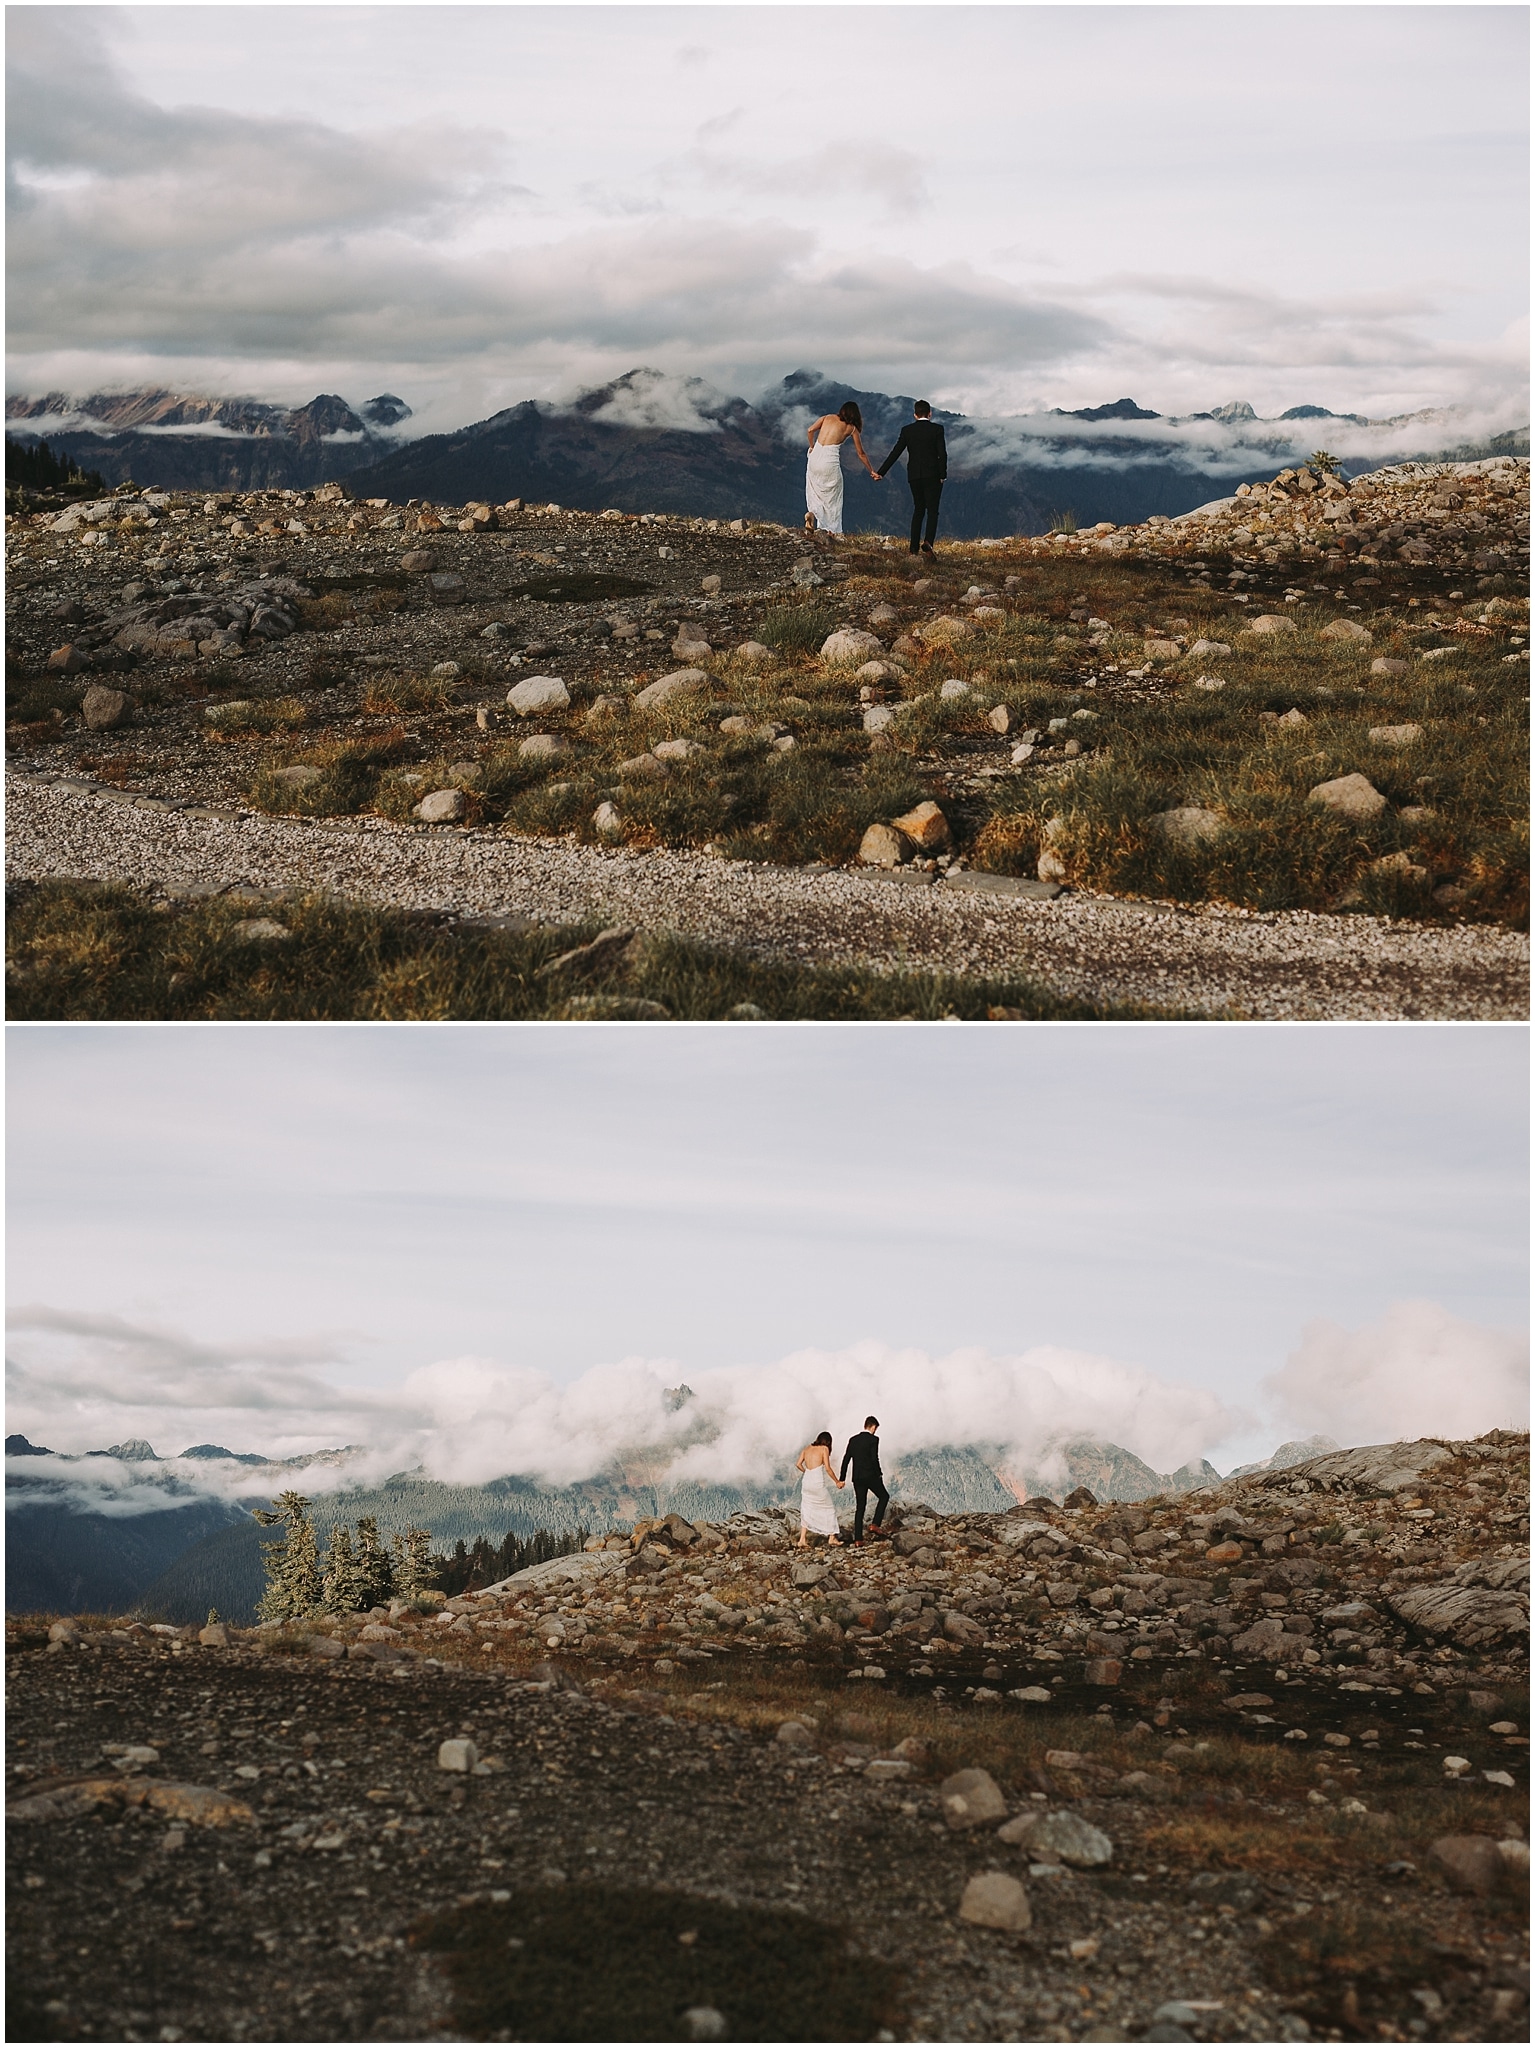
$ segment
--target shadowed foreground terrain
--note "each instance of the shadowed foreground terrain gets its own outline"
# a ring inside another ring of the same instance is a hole
[[[742,1513],[715,1527],[670,1516],[460,1599],[242,1630],[26,1619],[9,1627],[10,2039],[714,2038],[1520,2040],[1526,2038],[1527,1438],[1497,1433],[1471,1444],[1427,1442],[1347,1452],[1128,1508],[1031,1502],[1004,1513],[940,1517],[913,1506],[895,1537],[859,1551],[798,1553],[782,1512]]]

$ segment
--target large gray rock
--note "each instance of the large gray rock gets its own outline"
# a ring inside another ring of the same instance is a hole
[[[1425,1632],[1448,1638],[1464,1649],[1480,1649],[1529,1635],[1529,1562],[1527,1558],[1475,1559],[1459,1567],[1446,1581],[1414,1586],[1386,1595],[1386,1603],[1400,1619]]]
[[[1431,1858],[1448,1879],[1454,1889],[1476,1895],[1486,1896],[1499,1889],[1505,1882],[1507,1870],[1498,1842],[1487,1836],[1475,1835],[1438,1837],[1431,1845],[1429,1852]]]
[[[862,864],[884,868],[895,868],[910,858],[913,850],[912,844],[904,834],[887,824],[877,823],[867,829],[860,842],[859,859]]]
[[[1063,1862],[1078,1868],[1106,1867],[1113,1859],[1113,1843],[1106,1834],[1068,1808],[1049,1812],[1027,1811],[998,1830],[999,1838],[1007,1842],[1056,1856]]]
[[[567,708],[571,701],[569,693],[563,680],[552,676],[533,676],[523,680],[508,691],[506,704],[524,717],[545,710]]]
[[[1387,800],[1361,773],[1354,773],[1313,786],[1309,793],[1309,800],[1323,805],[1350,819],[1362,822],[1373,820],[1386,808]]]
[[[1397,747],[1406,746],[1421,737],[1422,727],[1415,723],[1371,727],[1367,735],[1372,742]]]
[[[980,1769],[966,1769],[953,1774],[942,1782],[939,1788],[944,1817],[950,1829],[966,1829],[1001,1821],[1006,1817],[1007,1805],[999,1787],[989,1773]]]
[[[467,587],[463,578],[451,572],[429,574],[427,580],[432,600],[438,606],[455,606],[463,604],[467,597]]]
[[[1223,821],[1217,813],[1199,806],[1183,806],[1150,816],[1147,827],[1155,837],[1178,851],[1193,851],[1218,836],[1223,828]]]
[[[648,709],[665,704],[680,696],[693,695],[711,686],[712,678],[706,671],[696,667],[686,667],[659,678],[637,693],[633,701],[639,708]]]
[[[98,684],[87,689],[81,703],[82,715],[87,728],[93,731],[114,729],[128,722],[132,712],[132,702],[126,694]]]
[[[999,1872],[987,1872],[973,1878],[966,1884],[958,1910],[960,1919],[975,1925],[1010,1933],[1026,1932],[1031,1927],[1031,1913],[1025,1888],[1018,1879]]]
[[[443,789],[431,793],[414,807],[414,815],[423,822],[435,824],[461,821],[466,815],[467,801],[463,791],[456,789]]]
[[[1366,1495],[1393,1494],[1417,1491],[1424,1474],[1450,1461],[1451,1453],[1438,1441],[1423,1440],[1352,1448],[1296,1463],[1291,1469],[1293,1476],[1305,1476],[1327,1487],[1359,1492]]]

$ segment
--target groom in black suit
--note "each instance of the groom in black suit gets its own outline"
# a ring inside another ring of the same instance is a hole
[[[876,1417],[868,1416],[862,1431],[850,1439],[843,1457],[839,1477],[845,1482],[850,1464],[852,1469],[856,1504],[853,1543],[864,1543],[864,1520],[868,1496],[872,1491],[876,1504],[871,1533],[877,1537],[884,1535],[883,1520],[889,1504],[889,1494],[883,1483],[877,1434],[879,1425]]]
[[[917,556],[925,518],[925,537],[921,538],[920,553],[933,557],[941,493],[948,469],[944,427],[932,420],[930,403],[922,399],[914,404],[914,419],[902,428],[898,441],[877,472],[882,479],[903,451],[907,456],[907,472],[914,508],[910,532],[910,553]]]

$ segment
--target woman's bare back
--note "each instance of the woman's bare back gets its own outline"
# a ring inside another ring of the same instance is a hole
[[[856,430],[836,414],[826,414],[816,420],[807,431],[815,436],[815,446],[838,446],[856,435]]]

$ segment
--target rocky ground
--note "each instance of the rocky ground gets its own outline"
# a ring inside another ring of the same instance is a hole
[[[1355,911],[1302,935],[1319,963],[1357,953],[1356,986],[1366,991],[1384,917],[1480,932],[1523,919],[1517,776],[1527,692],[1527,463],[1511,459],[1324,482],[1291,472],[1212,511],[1121,530],[945,545],[931,564],[877,540],[812,541],[783,528],[523,506],[448,508],[350,503],[341,487],[220,499],[137,492],[8,520],[8,740],[17,789],[53,788],[49,830],[22,843],[15,872],[223,886],[290,880],[281,857],[252,876],[249,838],[217,828],[190,875],[166,813],[372,821],[393,840],[460,844],[430,907],[480,913],[477,849],[512,838],[528,872],[570,850],[717,860],[729,888],[750,865],[891,872],[939,881],[981,871],[1049,900],[1062,890],[1269,913]],[[689,888],[658,868],[647,914],[663,929],[686,929]],[[103,856],[97,810],[108,801],[140,810],[120,862]],[[1093,773],[1139,776],[1145,817],[1111,817]],[[1167,1001],[1152,961],[1133,1000]],[[395,854],[388,890],[419,904]],[[159,832],[166,858],[147,862],[140,841]]]
[[[788,1513],[745,1514],[715,1528],[668,1517],[457,1600],[246,1631],[84,1620],[9,1624],[12,2039],[720,2038],[1525,2040],[1526,2033],[1528,1438],[1499,1432],[1473,1443],[1423,1442],[1347,1452],[1135,1507],[1035,1500],[1001,1515],[938,1516],[908,1504],[892,1541],[801,1553]]]

